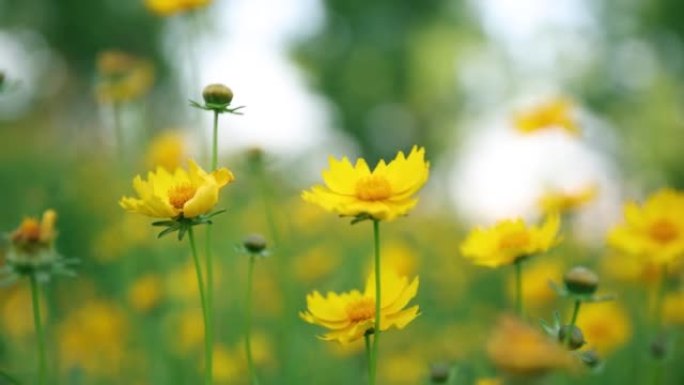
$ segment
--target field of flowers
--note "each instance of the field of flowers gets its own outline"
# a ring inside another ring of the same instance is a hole
[[[0,385],[307,384],[452,384],[684,384],[681,326],[684,322],[684,293],[681,264],[684,253],[684,191],[679,189],[682,156],[668,155],[668,145],[648,147],[652,154],[627,157],[606,151],[605,157],[622,168],[623,179],[544,188],[517,214],[484,216],[464,213],[450,198],[449,179],[461,187],[466,181],[450,174],[447,166],[466,138],[432,122],[429,108],[419,101],[415,121],[430,128],[406,137],[390,118],[380,138],[346,129],[352,145],[335,143],[302,156],[286,156],[265,146],[226,147],[227,139],[242,135],[236,121],[269,111],[252,107],[231,84],[201,84],[198,63],[190,64],[189,87],[156,84],[174,71],[143,55],[118,49],[101,50],[90,58],[95,74],[87,80],[83,100],[54,92],[51,102],[34,101],[23,114],[0,120],[0,235]],[[501,125],[504,136],[525,146],[538,146],[548,139],[591,147],[597,129],[609,129],[587,117],[592,96],[570,91],[550,93],[531,104],[506,110]],[[214,3],[208,0],[146,0],[134,8],[159,23],[194,24]],[[31,85],[0,65],[0,117]],[[671,131],[654,129],[652,138],[626,130],[620,137],[633,148],[672,141],[680,149],[683,129],[680,121]],[[336,66],[321,56],[325,50],[318,41],[297,54],[305,66],[318,61],[322,75]],[[510,177],[480,194],[496,197],[514,193]],[[356,105],[340,102],[338,106],[353,124]],[[523,184],[529,168],[507,170]],[[162,128],[178,115],[183,129]],[[351,93],[367,103],[374,88],[368,92]],[[615,216],[606,211],[605,200],[614,199]],[[637,165],[648,158],[661,172]],[[322,82],[321,91],[333,94],[334,84]],[[439,82],[429,81],[423,90],[441,89]],[[341,10],[339,2],[329,1],[327,10]],[[605,226],[587,225],[587,218],[605,222]],[[435,116],[445,112],[445,105],[434,105]],[[375,81],[364,65],[365,82]],[[79,125],[65,129],[65,120]]]

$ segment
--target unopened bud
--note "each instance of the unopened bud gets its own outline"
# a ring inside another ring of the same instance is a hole
[[[265,238],[259,234],[251,234],[244,238],[243,245],[246,250],[253,254],[257,254],[263,252],[267,245]]]
[[[231,89],[226,86],[222,84],[210,84],[204,88],[202,95],[204,100],[206,104],[221,105],[229,105],[233,98],[233,93]]]
[[[588,268],[582,266],[578,266],[573,268],[564,275],[564,282],[567,290],[574,294],[582,295],[593,294],[597,289],[599,282],[599,278],[597,274]]]
[[[595,368],[601,364],[601,360],[596,351],[594,350],[589,350],[581,353],[580,357],[581,359],[584,364],[591,368]]]
[[[449,379],[450,369],[450,365],[443,363],[435,363],[431,364],[430,371],[430,377],[431,383],[437,384],[446,383]]]
[[[571,327],[570,325],[566,325],[561,327],[559,331],[558,336],[559,341],[565,345],[569,350],[576,350],[583,346],[585,343],[584,337],[582,331],[576,326],[572,325],[572,330],[570,333],[569,331]]]

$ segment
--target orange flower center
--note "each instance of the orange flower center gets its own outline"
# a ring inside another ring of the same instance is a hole
[[[182,209],[187,201],[194,197],[197,188],[190,183],[183,183],[174,186],[169,189],[168,194],[169,203],[177,209]]]
[[[349,318],[352,322],[356,323],[370,320],[374,318],[375,314],[375,303],[374,299],[365,297],[360,299],[355,302],[349,303],[346,310]]]
[[[530,241],[530,237],[528,233],[524,231],[515,231],[503,235],[499,242],[499,248],[504,249],[518,249],[527,247]]]
[[[39,241],[41,237],[41,230],[40,223],[36,219],[32,218],[25,218],[22,222],[19,228],[13,233],[12,238],[14,241],[30,243],[34,243]]]
[[[388,199],[391,195],[391,187],[389,182],[382,176],[372,174],[372,175],[365,176],[358,180],[356,184],[356,197],[361,200],[366,201],[378,201]]]
[[[679,232],[675,225],[669,221],[664,219],[661,219],[654,223],[649,229],[649,235],[657,242],[661,244],[666,244],[674,240],[679,236]]]

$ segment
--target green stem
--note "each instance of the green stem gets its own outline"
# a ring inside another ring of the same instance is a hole
[[[44,385],[46,382],[46,371],[47,363],[46,358],[45,337],[43,328],[41,324],[41,320],[40,303],[39,299],[40,293],[38,283],[35,275],[31,273],[30,280],[34,320],[34,326],[38,342],[39,364],[39,370],[38,385]]]
[[[566,332],[563,342],[566,347],[570,343],[574,329],[578,316],[582,301],[579,299],[575,299],[573,311],[569,326]]]
[[[213,129],[212,151],[211,164],[211,171],[213,171],[217,168],[218,162],[218,124],[219,112],[216,110],[214,110]]]
[[[666,263],[662,265],[660,285],[655,299],[654,316],[654,326],[657,333],[659,333],[662,331],[663,323],[662,319],[663,317],[663,305],[667,289],[668,267]]]
[[[517,314],[522,318],[524,316],[523,299],[523,290],[522,267],[522,258],[518,258],[514,263],[515,268],[516,284],[516,300],[515,302]]]
[[[381,331],[381,301],[382,297],[381,288],[381,270],[380,247],[380,243],[379,220],[373,218],[374,248],[375,282],[375,306],[375,321],[373,337],[373,348],[370,372],[371,376],[370,381],[370,385],[375,385],[376,381],[379,342],[379,338]]]
[[[212,371],[212,346],[210,336],[211,333],[209,325],[209,314],[205,292],[205,285],[202,270],[202,268],[198,254],[192,226],[188,230],[188,235],[192,252],[197,278],[203,314],[205,334],[205,385],[211,385],[213,372]]]
[[[249,377],[252,385],[258,385],[258,379],[254,365],[251,347],[251,335],[252,303],[253,281],[253,274],[256,257],[250,254],[249,260],[247,280],[247,290],[245,318],[245,348],[247,360]]]
[[[370,333],[365,333],[364,336],[365,348],[368,365],[368,370],[369,380],[370,382],[373,375],[371,368],[371,365],[373,354],[372,354],[370,337]]]

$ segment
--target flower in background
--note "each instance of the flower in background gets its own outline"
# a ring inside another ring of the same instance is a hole
[[[579,314],[577,321],[577,325],[583,334],[588,346],[595,349],[603,356],[608,354],[626,343],[632,335],[632,326],[628,315],[624,309],[615,302],[601,302],[599,303],[592,303],[584,306]]]
[[[664,299],[663,310],[663,319],[665,323],[670,324],[675,324],[680,325],[684,324],[684,292],[678,291],[679,292],[670,293],[666,295]]]
[[[563,213],[575,211],[586,204],[594,200],[598,192],[598,189],[596,185],[590,185],[576,191],[547,191],[538,201],[539,208],[546,214]]]
[[[224,167],[208,174],[193,161],[189,160],[189,171],[179,168],[172,174],[159,166],[155,172],[149,172],[147,181],[143,180],[140,175],[136,176],[133,181],[133,185],[139,198],[124,197],[119,201],[120,206],[129,211],[157,218],[193,218],[207,213],[212,210],[218,201],[218,193],[221,188],[234,180],[233,173]]]
[[[148,61],[120,51],[111,50],[99,53],[97,59],[96,65],[98,74],[98,81],[96,87],[96,94],[99,100],[104,103],[113,103],[131,101],[139,98],[145,95],[153,85],[154,81],[154,66]]]
[[[18,285],[11,288],[4,288],[2,298],[0,298],[0,326],[3,330],[3,334],[18,339],[33,336],[34,331],[32,306],[31,301],[31,293],[28,287]],[[47,315],[47,305],[41,296],[40,307],[41,314],[43,319],[50,319]]]
[[[148,149],[146,158],[148,166],[151,168],[161,167],[171,172],[179,168],[186,157],[186,148],[183,136],[178,132],[165,132],[156,136],[152,141]]]
[[[503,381],[499,378],[493,377],[495,378],[481,378],[477,380],[475,385],[503,385]]]
[[[461,245],[461,253],[474,264],[489,267],[497,267],[514,263],[518,259],[530,256],[537,253],[546,252],[560,241],[558,233],[560,225],[559,215],[550,215],[541,227],[528,226],[522,219],[500,221],[488,229],[478,228],[472,231]]]
[[[573,113],[573,104],[568,100],[562,98],[558,98],[538,105],[530,109],[516,113],[513,118],[515,129],[520,132],[527,134],[545,130],[557,129],[561,129],[573,135],[579,135],[580,131]]]
[[[544,374],[554,370],[572,368],[575,363],[572,356],[560,344],[546,336],[536,329],[511,316],[502,316],[486,345],[487,354],[497,368],[511,375],[520,376],[534,376]]]
[[[611,230],[608,235],[608,243],[615,248],[627,254],[650,258],[659,265],[668,264],[677,260],[684,254],[684,193],[669,189],[663,189],[650,196],[642,205],[632,202],[627,203],[624,208],[625,221]]]
[[[407,158],[401,150],[394,160],[387,165],[382,159],[372,172],[363,158],[359,158],[354,167],[346,157],[339,161],[332,157],[329,158],[330,169],[323,171],[324,186],[320,185],[314,186],[311,190],[302,192],[302,197],[305,201],[316,204],[327,210],[343,216],[362,217],[366,216],[375,220],[392,220],[405,215],[417,204],[417,199],[413,197],[427,181],[429,174],[429,162],[424,161],[425,149],[414,146]]]
[[[363,293],[356,290],[340,294],[329,292],[325,298],[317,290],[307,296],[307,304],[308,310],[300,313],[300,317],[309,323],[319,325],[331,330],[320,338],[324,340],[335,340],[341,343],[349,343],[361,338],[374,327],[376,314],[375,309],[375,295],[374,276],[370,274]],[[418,305],[404,309],[412,298],[417,294],[419,282],[417,276],[410,283],[406,277],[401,277],[392,272],[383,273],[382,286],[381,330],[384,331],[394,327],[402,329],[417,317],[419,309]]]
[[[524,302],[531,308],[538,309],[553,302],[557,295],[550,285],[550,282],[557,282],[562,280],[563,274],[563,266],[558,260],[552,259],[539,259],[528,265],[525,272],[526,276],[525,284],[522,289],[522,294]],[[508,292],[513,296],[515,293],[515,281],[514,277],[509,277],[507,284]]]
[[[212,0],[145,0],[145,4],[148,9],[154,13],[161,16],[169,16],[177,13],[189,11],[206,6],[212,2]]]
[[[128,299],[134,309],[141,312],[146,312],[157,306],[160,302],[162,297],[163,285],[162,279],[156,275],[146,275],[134,281],[128,291]]]

